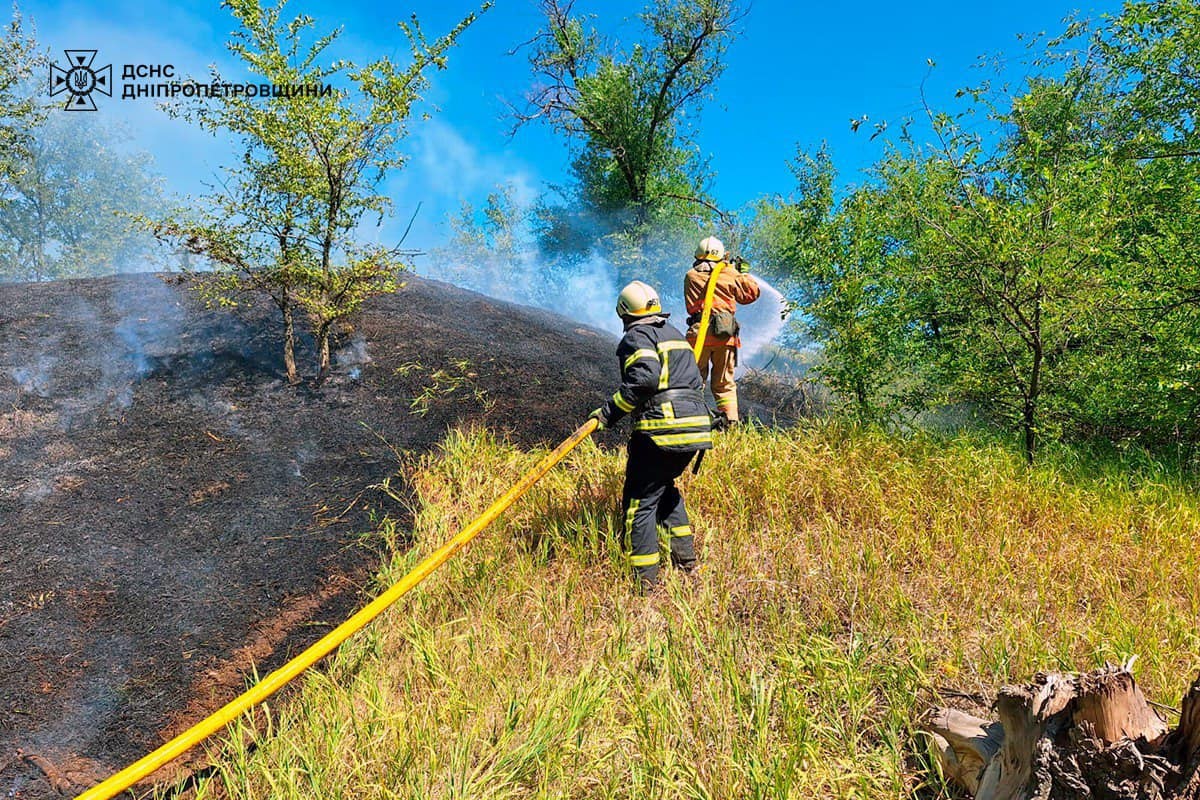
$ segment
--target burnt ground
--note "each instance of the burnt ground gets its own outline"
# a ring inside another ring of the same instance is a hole
[[[370,486],[397,471],[397,452],[419,453],[440,442],[449,427],[479,420],[522,445],[557,443],[611,392],[617,376],[612,337],[549,313],[497,301],[441,283],[412,278],[400,293],[374,300],[339,338],[335,372],[322,387],[291,387],[281,377],[279,326],[273,308],[252,304],[233,313],[207,310],[186,287],[150,274],[0,287],[0,794],[6,797],[40,798],[77,790],[145,754],[242,690],[252,666],[264,674],[342,620],[357,606],[379,554],[364,535],[377,514],[405,512]],[[304,342],[301,365],[311,364],[311,348]],[[601,437],[615,445],[625,434],[608,432]]]
[[[79,784],[103,776],[153,748],[240,690],[252,661],[263,672],[337,623],[362,600],[359,590],[378,556],[359,534],[370,529],[370,513],[402,513],[368,487],[397,470],[394,448],[416,453],[437,444],[448,427],[478,419],[524,445],[558,442],[598,404],[614,378],[611,338],[563,319],[414,277],[402,292],[372,302],[342,337],[334,376],[321,388],[289,386],[281,379],[278,324],[270,308],[254,306],[231,313],[206,310],[192,292],[154,276],[137,276],[0,287],[0,731],[0,796],[50,796],[48,772]]]

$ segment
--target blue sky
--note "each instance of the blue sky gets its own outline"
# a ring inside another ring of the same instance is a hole
[[[1024,50],[1016,34],[1061,31],[1061,18],[1076,11],[1087,16],[1118,12],[1121,4],[1108,0],[1029,0],[967,4],[942,0],[901,4],[872,0],[846,5],[757,0],[742,24],[743,34],[730,48],[727,69],[715,97],[701,117],[699,144],[717,174],[713,197],[722,207],[736,209],[765,194],[787,193],[791,183],[786,163],[798,146],[813,147],[827,141],[845,183],[854,182],[881,153],[881,140],[869,141],[869,123],[854,135],[849,127],[850,118],[893,121],[920,114],[920,86],[929,71],[927,58],[938,64],[925,84],[932,105],[950,105],[955,88],[975,82],[982,74],[972,68],[981,55],[1003,53],[1017,60]],[[528,127],[511,136],[505,101],[519,102],[530,82],[526,58],[508,52],[535,32],[539,22],[535,0],[501,0],[468,31],[427,93],[429,122],[414,121],[405,149],[411,161],[386,187],[404,221],[421,202],[422,208],[411,244],[429,248],[444,235],[444,218],[465,199],[477,202],[498,183],[512,182],[528,197],[568,178],[566,145],[544,129]],[[112,62],[117,81],[122,63],[172,63],[180,73],[203,74],[212,62],[237,75],[224,44],[234,26],[231,16],[212,0],[175,2],[58,2],[25,0],[20,9],[36,23],[39,39],[60,59],[64,48],[98,48],[98,66]],[[150,152],[172,190],[182,195],[200,192],[232,152],[227,144],[167,118],[151,101],[99,98],[100,114],[127,126],[136,146]],[[321,29],[344,27],[340,53],[362,61],[389,54],[402,59],[408,50],[395,22],[415,12],[430,37],[443,32],[478,4],[453,0],[379,4],[294,0],[288,8],[315,16]],[[578,0],[576,9],[597,14],[600,26],[626,36],[635,30],[639,2]]]

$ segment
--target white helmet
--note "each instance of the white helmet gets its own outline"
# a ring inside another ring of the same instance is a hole
[[[635,280],[624,287],[619,294],[616,306],[616,314],[622,318],[631,317],[637,318],[662,313],[659,296],[655,289],[643,282]]]
[[[717,262],[724,260],[725,256],[725,248],[722,242],[715,237],[711,236],[702,240],[697,247],[695,254],[695,259],[704,261]]]

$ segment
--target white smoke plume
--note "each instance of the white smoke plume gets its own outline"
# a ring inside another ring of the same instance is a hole
[[[14,382],[23,392],[43,397],[47,396],[50,389],[54,369],[59,359],[51,351],[39,353],[26,364],[11,367],[9,372]]]
[[[556,311],[593,327],[616,334],[621,332],[621,323],[615,313],[615,305],[618,292],[616,269],[611,263],[596,254],[592,255],[569,274],[558,295],[560,307]]]
[[[621,282],[617,268],[610,260],[595,252],[570,266],[552,267],[543,260],[535,244],[528,242],[507,257],[486,257],[453,249],[440,250],[422,273],[507,301],[544,308],[595,328],[620,336],[621,324],[613,309]],[[739,360],[739,374],[750,368],[762,368],[770,358],[764,353],[786,326],[786,300],[778,290],[764,279],[756,276],[761,292],[759,301],[739,308],[737,313],[741,328],[742,349]],[[662,283],[668,279],[662,273],[657,280],[646,276],[659,292],[666,310],[672,314],[672,321],[681,329],[687,328],[682,296],[683,277],[691,260],[685,257],[678,270],[678,279],[672,284]]]
[[[352,380],[358,380],[361,376],[361,367],[372,362],[373,358],[369,355],[367,341],[360,335],[356,334],[346,346],[334,353],[335,363],[340,367],[346,368],[348,377]]]
[[[137,386],[149,375],[158,361],[178,348],[181,323],[180,301],[172,289],[159,280],[119,277],[95,295],[84,289],[58,302],[56,309],[60,331],[31,341],[27,348],[9,348],[7,357],[17,359],[15,364],[1,366],[21,392],[55,401],[61,426],[68,428],[79,418],[100,412],[125,410],[134,403]]]
[[[503,300],[519,304],[535,306],[565,316],[594,328],[616,334],[621,332],[621,324],[614,311],[618,291],[616,270],[610,262],[595,253],[567,269],[552,270],[539,257],[535,249],[528,247],[507,261],[490,260],[485,262],[473,257],[441,253],[433,263],[420,271],[427,276],[452,283]]]
[[[510,302],[539,307],[618,336],[622,326],[614,311],[617,293],[625,282],[636,277],[656,287],[677,328],[687,328],[682,294],[684,276],[691,265],[694,243],[673,241],[676,237],[656,237],[640,260],[652,266],[646,274],[631,271],[622,237],[612,235],[612,224],[572,209],[563,209],[562,220],[571,228],[572,244],[589,243],[593,249],[582,257],[546,253],[535,229],[539,199],[545,196],[541,181],[508,153],[487,154],[449,125],[435,120],[416,134],[415,170],[402,180],[410,183],[419,175],[427,185],[442,188],[442,194],[428,199],[449,224],[421,232],[430,256],[417,262],[418,273]],[[744,329],[742,363],[750,365],[784,328],[782,298],[776,289],[759,278],[763,292],[761,300],[738,311]],[[454,194],[470,203],[455,213],[449,197]],[[405,182],[396,189],[416,189]]]

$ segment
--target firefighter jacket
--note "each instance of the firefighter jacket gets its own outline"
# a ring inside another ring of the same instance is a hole
[[[672,452],[692,452],[710,449],[712,445],[709,413],[701,392],[702,381],[692,350],[681,333],[668,323],[665,316],[656,315],[629,323],[617,349],[622,378],[620,387],[602,408],[603,419],[610,425],[627,414],[632,414],[634,435],[644,434],[660,448]]]
[[[721,312],[733,315],[738,304],[748,304],[758,300],[761,291],[754,278],[748,274],[739,273],[733,264],[726,263],[718,275],[713,298],[713,314]],[[685,276],[684,293],[689,325],[688,340],[694,344],[696,336],[696,325],[702,313],[707,286],[714,266],[713,262],[697,261]],[[714,335],[712,321],[703,346],[710,347],[729,345],[735,347],[741,347],[740,337],[736,333],[727,337]]]

